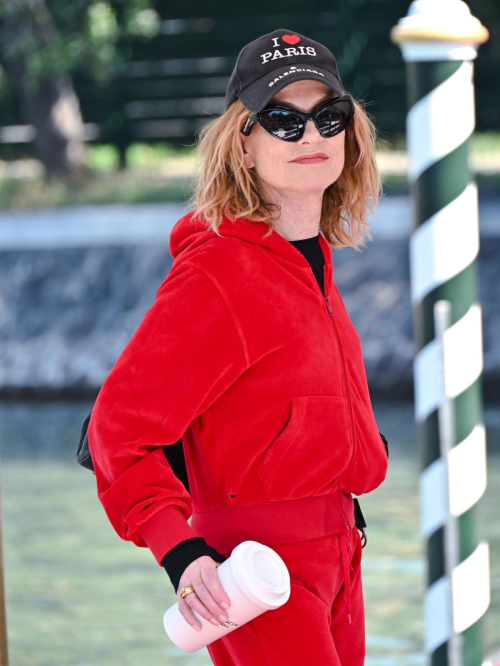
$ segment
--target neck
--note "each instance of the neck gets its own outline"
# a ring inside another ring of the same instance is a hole
[[[268,186],[260,187],[263,198],[281,206],[281,212],[275,220],[275,230],[287,240],[299,240],[312,237],[319,234],[323,197],[323,192],[316,191],[310,192],[302,192],[277,190]]]

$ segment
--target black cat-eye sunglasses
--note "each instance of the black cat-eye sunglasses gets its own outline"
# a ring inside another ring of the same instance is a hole
[[[350,95],[346,94],[329,101],[312,113],[307,114],[286,106],[276,105],[268,106],[258,113],[250,114],[241,130],[245,137],[249,135],[254,124],[258,123],[269,133],[273,136],[284,141],[293,142],[299,141],[302,137],[308,120],[312,120],[320,133],[323,137],[330,138],[340,133],[347,128],[353,118],[355,109],[353,100]]]

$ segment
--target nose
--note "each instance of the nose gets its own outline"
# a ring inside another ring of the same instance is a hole
[[[306,125],[304,131],[303,137],[302,137],[301,141],[306,140],[310,140],[315,141],[322,138],[319,131],[315,125],[313,119],[306,120]]]

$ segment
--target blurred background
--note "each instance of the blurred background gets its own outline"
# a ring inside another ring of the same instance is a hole
[[[0,471],[9,653],[14,666],[210,665],[209,653],[184,654],[171,643],[162,628],[162,614],[176,599],[166,572],[156,564],[150,552],[118,539],[96,496],[95,477],[74,460],[82,423],[89,412],[101,384],[142,319],[172,263],[167,246],[172,225],[187,211],[185,204],[195,172],[195,134],[209,120],[223,112],[225,88],[240,48],[260,35],[285,27],[326,44],[336,56],[345,90],[364,103],[379,131],[377,157],[384,181],[384,196],[371,220],[373,240],[362,253],[348,248],[334,252],[335,280],[362,341],[369,386],[379,429],[389,440],[390,460],[387,482],[360,501],[367,524],[368,544],[363,553],[368,666],[425,664],[424,643],[425,545],[420,534],[419,477],[421,466],[415,427],[412,365],[415,352],[409,274],[409,239],[412,227],[405,132],[407,106],[405,66],[399,48],[389,41],[390,30],[408,10],[408,0],[319,0],[245,4],[222,1],[171,3],[149,0],[0,0]],[[479,292],[483,321],[484,365],[482,381],[488,454],[488,487],[479,504],[479,532],[491,547],[491,604],[483,620],[484,653],[500,646],[500,334],[499,268],[500,234],[500,8],[498,0],[470,0],[467,5],[491,33],[475,59],[476,131],[469,141],[470,162],[479,190],[480,233]],[[456,115],[461,115],[461,99],[456,99]]]

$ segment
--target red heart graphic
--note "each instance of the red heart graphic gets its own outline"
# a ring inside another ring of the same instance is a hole
[[[282,40],[287,43],[294,45],[300,41],[300,37],[299,37],[295,35],[282,35]]]

